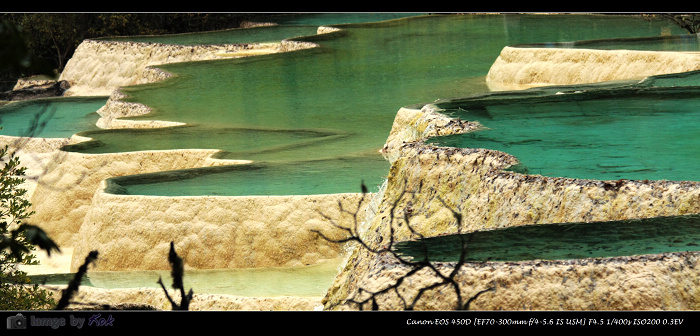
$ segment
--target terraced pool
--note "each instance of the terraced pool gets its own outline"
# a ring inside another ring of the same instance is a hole
[[[414,260],[421,260],[426,257],[432,262],[443,261],[455,262],[459,260],[462,242],[466,242],[467,250],[465,260],[470,262],[499,261],[564,260],[568,259],[601,258],[692,251],[700,251],[700,214],[629,220],[583,223],[566,223],[539,225],[530,225],[474,232],[462,235],[452,235],[428,238],[423,240],[398,243],[395,249],[398,253]]]
[[[154,112],[134,120],[163,120],[185,122],[187,126],[147,130],[96,130],[93,122],[95,105],[66,124],[66,134],[78,133],[95,139],[63,150],[84,153],[113,153],[162,149],[201,148],[222,150],[217,158],[254,160],[253,164],[230,167],[204,168],[111,178],[109,191],[118,194],[181,196],[202,195],[294,195],[357,192],[360,180],[374,188],[382,183],[390,165],[377,153],[385,141],[397,111],[405,106],[435,102],[456,117],[482,122],[489,130],[431,140],[442,145],[497,148],[519,157],[523,164],[516,169],[533,174],[601,179],[651,179],[700,180],[693,169],[698,163],[680,164],[679,159],[697,157],[698,140],[692,129],[698,108],[697,74],[662,76],[641,84],[627,83],[552,88],[489,94],[484,77],[504,45],[648,36],[683,32],[663,22],[648,22],[629,16],[543,15],[453,15],[417,17],[377,23],[355,23],[341,26],[344,31],[316,36],[306,27],[270,28],[261,36],[216,36],[217,41],[233,43],[276,40],[283,35],[318,43],[320,48],[240,59],[162,65],[163,69],[177,75],[163,82],[124,88],[129,101],[147,104]],[[474,234],[469,256],[474,260],[522,260],[530,258],[579,258],[694,249],[694,236],[665,236],[658,231],[661,225],[668,225],[667,232],[675,232],[682,223],[694,228],[697,217],[679,217],[637,222],[619,222],[600,224],[567,224],[498,230]],[[279,286],[275,279],[288,279],[287,273],[266,273],[264,279],[272,279],[255,290]],[[311,26],[339,23],[322,16],[313,25],[293,20],[284,24]],[[316,275],[328,287],[336,270],[329,268]],[[634,250],[606,245],[610,239],[629,241]],[[454,246],[449,237],[430,238],[438,246]],[[194,43],[190,34],[167,43]],[[572,232],[580,232],[576,245],[565,237]],[[125,276],[122,283],[103,286],[134,286]],[[82,104],[94,98],[81,98],[65,102]],[[567,242],[576,249],[562,249],[558,241]],[[454,254],[448,249],[437,256]],[[662,241],[649,241],[650,235]]]
[[[74,98],[58,97],[18,102],[0,106],[0,115],[1,135],[18,136],[28,136],[46,138],[68,138],[80,130],[88,130],[97,128],[95,124],[99,118],[96,111],[106,103],[107,97]]]
[[[521,163],[512,169],[524,173],[548,176],[600,180],[615,180],[619,179],[644,180],[700,181],[700,139],[697,126],[700,120],[700,72],[655,77],[638,84],[605,87],[584,85],[575,87],[538,89],[507,95],[489,96],[445,102],[437,105],[456,118],[481,122],[484,129],[476,132],[433,138],[428,142],[442,146],[496,149],[515,156]]]
[[[318,43],[320,48],[241,59],[163,65],[162,69],[178,75],[163,82],[126,88],[127,100],[142,103],[152,108],[153,112],[138,119],[186,122],[190,127],[143,131],[103,130],[82,133],[97,140],[89,145],[67,146],[64,150],[88,153],[105,153],[141,150],[203,147],[223,150],[219,158],[252,160],[266,166],[271,175],[283,174],[282,163],[314,161],[307,166],[320,167],[317,163],[325,160],[328,171],[317,184],[319,189],[309,191],[307,181],[290,179],[286,189],[268,189],[279,194],[324,193],[330,190],[355,192],[361,179],[373,189],[382,183],[388,167],[379,154],[397,110],[403,106],[428,102],[442,98],[461,97],[488,91],[483,78],[503,46],[521,43],[569,41],[618,37],[656,36],[669,29],[668,24],[614,16],[467,15],[421,16],[383,22],[340,25],[342,32],[296,38]],[[179,184],[171,180],[162,188],[151,178],[152,183],[136,193],[149,189],[163,195],[225,194],[241,195],[233,185],[208,190],[201,186],[192,186],[190,178]],[[364,163],[353,166],[352,178],[337,179],[348,174],[347,166],[332,163],[346,157],[353,161],[364,157]],[[334,17],[315,16],[313,24],[343,22]]]

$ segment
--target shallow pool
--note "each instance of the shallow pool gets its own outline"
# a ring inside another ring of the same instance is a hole
[[[310,266],[244,269],[187,270],[183,279],[186,290],[192,288],[194,293],[223,294],[253,297],[289,296],[306,297],[323,297],[336,275],[338,265],[340,261],[333,259]],[[99,272],[89,271],[86,277],[82,281],[80,285],[108,289],[127,288],[159,288],[158,279],[162,277],[163,282],[169,289],[172,279],[169,270],[153,271],[137,271]],[[74,276],[74,273],[30,275],[32,283],[55,285],[67,285]]]
[[[395,250],[399,253],[415,260],[421,260],[426,257],[422,246],[427,246],[427,259],[431,261],[458,261],[463,241],[467,242],[466,260],[475,262],[495,261],[563,260],[567,259],[600,258],[692,251],[700,251],[700,215],[690,215],[629,220],[583,223],[570,223],[530,225],[482,231],[461,235],[455,235],[427,238],[422,241],[396,243]]]
[[[361,191],[361,183],[365,184],[370,192],[377,192],[389,171],[389,163],[382,158],[373,156],[369,158],[359,156],[357,157],[341,157],[330,160],[304,161],[297,161],[289,163],[257,163],[209,168],[186,169],[157,173],[126,176],[109,179],[106,192],[115,194],[167,196],[247,196],[332,194]],[[346,186],[355,186],[350,191]],[[292,183],[295,188],[289,188]],[[373,174],[366,175],[367,171]]]
[[[444,146],[494,149],[512,154],[521,164],[512,168],[518,172],[548,176],[603,180],[629,179],[646,180],[700,180],[700,130],[700,72],[684,74],[662,76],[635,85],[616,87],[582,86],[529,91],[548,93],[529,95],[525,93],[459,100],[437,104],[454,117],[480,122],[485,129],[476,132],[433,138],[428,142]]]
[[[17,136],[28,136],[44,138],[68,138],[78,132],[97,128],[95,124],[99,118],[96,111],[106,103],[107,97],[72,98],[66,97],[48,98],[17,102],[0,106],[0,135]]]
[[[150,143],[160,150],[206,146],[225,150],[219,157],[277,163],[316,160],[336,160],[349,155],[367,157],[367,162],[356,166],[355,181],[337,179],[349,172],[345,167],[329,164],[320,185],[333,185],[333,189],[356,193],[360,180],[373,181],[387,175],[378,150],[383,146],[397,111],[404,106],[429,102],[443,98],[461,97],[488,91],[484,77],[504,46],[521,43],[572,41],[597,38],[655,36],[673,29],[668,23],[647,21],[629,16],[551,15],[431,15],[372,23],[343,25],[343,32],[299,38],[320,44],[321,48],[239,59],[163,65],[162,69],[178,75],[163,82],[121,89],[130,97],[126,100],[147,104],[154,112],[136,119],[163,120],[185,122],[193,127],[192,132],[203,134],[205,143],[170,129],[141,132],[131,141],[126,141],[135,131],[113,130],[88,133],[97,140],[90,146],[68,146],[65,150],[89,153],[103,153],[147,150]],[[241,140],[241,132],[213,132],[213,130],[250,129],[261,130],[252,141]],[[164,194],[189,194],[190,182],[171,183],[172,189]],[[281,194],[297,194],[306,187],[290,179],[286,190],[275,190]],[[268,131],[291,132],[312,132],[307,139],[291,138]],[[219,193],[198,188],[197,193]],[[273,147],[284,150],[259,150]],[[288,139],[287,147],[279,143]],[[333,134],[324,137],[317,134]]]

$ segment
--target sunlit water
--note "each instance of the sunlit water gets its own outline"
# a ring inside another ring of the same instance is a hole
[[[283,166],[272,164],[325,159],[328,179],[318,182],[320,189],[311,193],[324,193],[329,189],[356,193],[361,179],[372,188],[382,184],[388,165],[377,153],[385,141],[396,113],[401,107],[488,91],[483,78],[504,46],[521,43],[572,41],[587,39],[633,36],[657,36],[668,29],[668,23],[649,22],[633,17],[561,15],[437,15],[387,21],[382,23],[341,25],[343,32],[299,38],[321,44],[321,48],[240,59],[164,65],[162,69],[178,75],[163,82],[124,88],[129,100],[147,104],[154,112],[138,119],[178,121],[191,125],[187,135],[180,129],[145,131],[112,130],[82,133],[96,139],[95,143],[65,149],[89,153],[102,153],[157,149],[204,147],[223,150],[221,158],[253,160],[268,165],[269,171],[281,169],[272,175],[279,175]],[[228,189],[230,195],[240,195],[238,187],[217,185],[217,190],[207,190],[199,186],[190,191],[191,179],[179,185],[171,181],[166,185],[151,184],[142,188],[152,190],[150,194],[175,195],[220,194]],[[336,177],[348,174],[348,169],[331,163],[347,155],[367,158],[352,179],[341,180]],[[308,192],[306,180],[289,180],[285,189],[269,189],[273,193],[296,194]],[[256,180],[248,177],[244,182],[254,184]],[[205,139],[196,139],[198,134],[206,134]],[[241,140],[249,135],[253,141]],[[243,189],[258,189],[252,185]],[[310,134],[299,137],[304,131]]]
[[[668,76],[659,80],[661,87],[655,87],[653,81],[627,87],[598,89],[594,86],[578,86],[575,90],[561,88],[557,95],[551,87],[547,96],[508,95],[484,99],[466,99],[437,105],[448,109],[448,113],[465,120],[476,120],[484,126],[483,130],[465,134],[434,138],[428,142],[446,146],[496,149],[513,155],[522,163],[513,168],[519,172],[549,176],[603,180],[625,179],[650,180],[687,180],[700,181],[700,134],[700,72]],[[688,86],[669,89],[666,82],[682,83]]]
[[[96,129],[95,123],[100,118],[96,111],[106,103],[108,97],[74,98],[62,97],[60,98],[49,98],[11,103],[0,107],[0,135],[17,136],[28,136],[46,138],[68,138],[80,130]]]
[[[339,260],[331,260],[318,264],[309,266],[243,269],[187,270],[183,279],[186,290],[192,288],[194,293],[223,294],[253,297],[287,296],[308,297],[320,297],[324,295],[334,278]],[[80,286],[88,286],[108,289],[127,288],[160,288],[157,280],[161,277],[167,289],[172,282],[170,271],[140,271],[96,272],[90,271],[82,281]],[[74,276],[73,273],[30,275],[33,283],[53,285],[67,285]]]
[[[128,100],[148,105],[154,112],[138,119],[186,122],[190,126],[156,130],[94,130],[94,124],[71,123],[75,132],[97,139],[93,142],[65,148],[70,151],[104,153],[160,149],[197,148],[222,149],[221,158],[256,160],[255,164],[224,168],[207,168],[114,178],[108,190],[116,193],[170,195],[270,195],[357,192],[362,179],[371,186],[380,184],[388,172],[388,164],[377,152],[386,139],[396,112],[403,106],[488,92],[484,77],[504,45],[646,36],[683,32],[663,22],[648,22],[634,17],[569,15],[463,15],[421,17],[375,24],[352,24],[335,34],[299,38],[319,43],[321,48],[251,58],[165,65],[161,67],[177,76],[163,82],[122,89],[130,96]],[[613,97],[597,100],[546,101],[551,95],[545,91],[543,108],[525,107],[523,113],[515,113],[506,106],[488,105],[478,119],[486,124],[507,115],[518,116],[519,124],[510,126],[519,131],[528,126],[544,131],[554,126],[544,126],[521,115],[559,116],[564,127],[575,129],[578,123],[608,124],[608,129],[639,140],[639,128],[654,128],[655,122],[667,123],[666,113],[648,109],[646,105],[661,105],[660,110],[693,102],[672,92],[645,99],[647,104],[636,103],[628,94],[619,98],[626,111],[617,116],[605,115],[606,107],[617,103]],[[260,296],[292,295],[323,296],[335,275],[335,264],[312,268],[188,271],[185,282],[197,292]],[[265,42],[313,34],[318,25],[345,22],[322,15],[280,18],[281,27],[264,27],[207,34],[187,34],[157,38],[139,37],[139,41],[184,44]],[[521,260],[532,258],[532,251],[555,250],[563,230],[534,233],[547,247],[535,248],[528,241],[521,252],[516,241],[531,234],[507,230],[482,233],[486,235],[503,234],[509,238],[486,238],[491,243],[504,245],[478,247],[478,238],[471,239],[470,256],[477,260]],[[167,280],[167,272],[95,272],[88,277],[89,285],[107,288],[156,286],[158,275]],[[574,258],[595,256],[607,247],[579,241],[581,254],[573,254],[570,241],[569,250],[553,256],[541,255],[533,258]],[[620,162],[613,154],[604,161],[579,162],[584,172],[591,167],[605,166],[620,170],[647,170],[646,166]],[[501,139],[494,133],[494,140],[483,144],[486,148],[500,142],[515,145],[540,142],[528,135],[515,140]],[[615,253],[656,253],[646,234],[634,251],[620,248]],[[551,174],[556,165],[524,163],[531,173]],[[640,126],[623,131],[614,126],[629,123],[628,117]],[[682,237],[668,239],[678,246],[693,245]],[[589,239],[621,239],[601,232]],[[515,256],[502,257],[493,251],[506,248]],[[440,246],[454,246],[444,238],[431,238]],[[582,134],[580,138],[598,136],[606,130],[598,129],[594,135]],[[562,227],[568,233],[585,227]],[[648,110],[643,113],[632,113],[640,105]],[[693,114],[692,107],[678,116]],[[521,159],[526,158],[522,153],[512,152]],[[473,114],[462,119],[477,119]],[[462,106],[450,106],[455,112]]]
[[[466,243],[465,260],[474,262],[491,261],[564,260],[568,259],[599,258],[692,251],[700,251],[700,215],[681,216],[602,222],[531,225],[475,232],[463,235],[452,235],[425,239],[421,241],[402,242],[397,244],[395,250],[402,255],[417,261],[427,257],[431,261],[458,261],[464,243]]]
[[[700,36],[693,34],[687,34],[685,35],[661,36],[619,39],[621,38],[569,42],[561,43],[541,43],[526,45],[519,45],[519,47],[529,47],[566,48],[580,49],[585,48],[589,49],[626,50],[666,51],[696,52],[700,51]]]

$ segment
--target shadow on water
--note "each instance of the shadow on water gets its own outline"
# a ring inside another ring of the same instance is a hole
[[[255,41],[289,38],[319,42],[320,48],[279,54],[230,60],[169,64],[161,67],[177,75],[165,82],[121,88],[129,97],[125,100],[143,103],[153,110],[147,116],[131,119],[176,121],[190,124],[187,128],[148,130],[104,130],[84,132],[95,141],[65,149],[89,153],[110,153],[143,150],[197,148],[223,150],[219,157],[269,162],[327,160],[345,156],[364,156],[368,161],[353,167],[360,169],[356,179],[344,186],[339,185],[338,177],[348,173],[344,165],[338,165],[339,170],[325,174],[329,179],[321,183],[336,185],[340,191],[355,192],[358,181],[380,179],[386,175],[385,165],[377,151],[383,146],[397,111],[402,107],[452,97],[462,97],[486,91],[484,76],[504,46],[522,43],[559,42],[620,37],[656,36],[661,32],[677,32],[667,23],[646,21],[631,16],[571,15],[438,15],[401,18],[415,14],[366,15],[343,14],[279,16],[281,26],[247,30],[133,38],[162,39],[168,43],[201,43]],[[344,23],[344,33],[303,36],[310,27]],[[193,194],[186,190],[191,185],[186,182],[166,194]],[[81,126],[75,123],[72,132],[93,130],[95,125]],[[283,194],[297,193],[298,185],[289,182],[290,190],[276,190]],[[360,23],[378,19],[399,19],[376,23]]]
[[[319,43],[321,48],[240,59],[165,65],[161,68],[178,75],[166,81],[121,89],[132,101],[142,103],[152,108],[152,113],[136,119],[179,121],[201,129],[203,134],[213,127],[247,129],[319,129],[353,133],[343,137],[328,137],[309,146],[292,146],[277,152],[246,152],[221,148],[243,141],[237,134],[227,133],[213,138],[206,148],[225,150],[229,158],[276,162],[287,162],[326,159],[330,162],[335,158],[377,151],[383,146],[397,111],[404,106],[487,91],[483,77],[504,46],[519,43],[656,35],[669,24],[641,22],[630,17],[596,16],[480,15],[434,15],[363,24],[321,15],[312,25],[349,22],[342,33],[295,38]],[[166,130],[144,133],[138,144],[126,140],[127,130],[110,130],[92,133],[98,146],[83,149],[89,152],[123,152],[143,149],[143,144],[161,144],[172,149],[191,147],[192,136],[181,141]],[[386,175],[387,164],[376,154],[366,156],[366,164],[358,164],[357,179],[342,187],[338,178],[348,173],[344,166],[323,176],[330,178],[319,184],[331,184],[347,193],[356,191],[358,181],[380,179]],[[265,141],[276,142],[285,136],[266,133],[251,148],[266,147]],[[177,193],[190,194],[188,181],[179,186],[172,182],[173,191],[163,191],[169,195]],[[289,190],[276,190],[282,194],[296,194],[301,187],[290,179]],[[289,17],[285,17],[290,25],[308,25]],[[332,170],[335,166],[331,164],[325,169]]]
[[[404,106],[453,97],[463,97],[488,91],[483,79],[504,45],[657,35],[669,25],[645,22],[630,16],[542,15],[459,15],[409,19],[385,24],[349,25],[344,33],[323,37],[298,38],[322,43],[322,48],[247,59],[175,64],[162,67],[177,75],[164,82],[123,89],[129,99],[149,106],[154,112],[138,119],[168,120],[189,123],[187,127],[152,130],[94,130],[94,126],[73,125],[71,133],[87,130],[96,141],[65,149],[89,153],[188,148],[224,149],[234,159],[258,159],[257,164],[195,169],[109,179],[109,192],[121,194],[186,195],[266,195],[356,192],[358,181],[383,180],[389,164],[375,151],[383,146],[397,111]],[[669,149],[660,145],[693,140],[689,134],[670,130],[665,137],[651,137],[660,124],[673,125],[680,131],[697,123],[694,117],[697,103],[675,86],[688,78],[667,78],[665,93],[640,87],[637,93],[615,88],[576,96],[588,87],[556,88],[563,91],[530,90],[471,98],[442,105],[463,119],[480,121],[491,130],[473,133],[473,138],[441,138],[434,141],[456,145],[498,147],[520,158],[529,173],[555,174],[560,162],[584,169],[573,174],[582,177],[587,169],[628,174],[636,170],[644,171],[644,179],[658,178],[649,171],[672,171],[683,179],[695,178],[671,167],[650,165],[646,156],[635,162],[621,155],[630,148],[649,146],[672,155],[694,155],[699,139]],[[469,259],[475,261],[585,258],[695,250],[700,227],[697,215],[644,220],[528,226],[471,233]],[[336,275],[335,264],[324,270],[308,269],[308,275],[293,275],[282,269],[187,271],[185,281],[199,292],[258,296],[281,295],[323,295]],[[234,38],[219,32],[206,37],[220,42],[267,41],[310,34],[313,26],[335,22],[291,22],[305,27],[267,28],[233,32]],[[155,286],[159,272],[92,272],[86,284],[108,288]],[[454,235],[426,239],[432,261],[453,260],[457,246]],[[537,156],[553,152],[551,161],[541,164],[530,162],[520,148]],[[405,242],[396,247],[403,253],[416,256],[418,242]],[[163,39],[163,43],[207,44],[194,35],[182,36],[187,42]],[[605,134],[616,134],[621,143],[602,143]],[[570,154],[577,148],[600,148],[602,152]],[[574,128],[588,131],[560,138]],[[588,162],[579,162],[577,157],[604,158]],[[610,106],[621,105],[621,112],[610,113]],[[209,284],[196,283],[201,273]],[[595,177],[619,178],[617,173]],[[536,147],[551,141],[557,146]],[[269,153],[290,153],[280,158]],[[60,275],[47,282],[63,281]],[[698,98],[693,88],[690,97]]]
[[[384,180],[390,164],[380,156],[371,158],[358,156],[356,157],[340,157],[327,160],[299,161],[281,163],[265,162],[202,168],[186,169],[147,174],[133,175],[108,179],[106,192],[113,194],[167,196],[247,196],[332,194],[348,192],[345,186],[353,183],[357,186],[358,182],[363,180],[371,191],[376,191]],[[368,162],[373,163],[372,167],[376,167],[371,179],[366,179],[366,174],[369,170],[366,166]],[[336,183],[324,183],[331,179]],[[341,170],[342,174],[334,175]]]
[[[562,260],[567,259],[599,258],[692,251],[700,251],[700,214],[615,221],[529,225],[473,232],[462,236],[468,240],[467,261],[479,262],[492,261]],[[422,240],[397,243],[395,249],[402,255],[421,260],[424,256],[423,247],[427,246],[428,260],[434,261],[457,262],[461,248],[461,241],[458,235],[439,236]]]
[[[107,97],[74,98],[66,97],[50,98],[22,101],[0,106],[0,135],[17,136],[29,136],[47,138],[69,138],[79,130],[97,129],[95,125],[100,116],[95,112],[105,104]]]

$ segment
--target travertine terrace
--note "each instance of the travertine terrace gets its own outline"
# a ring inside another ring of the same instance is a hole
[[[358,194],[321,195],[315,196],[227,197],[156,197],[113,195],[104,192],[104,181],[111,177],[179,169],[249,163],[244,160],[219,160],[212,157],[218,150],[182,150],[150,151],[108,154],[87,154],[63,152],[58,149],[64,145],[89,140],[78,136],[63,139],[44,139],[3,137],[2,141],[18,149],[22,162],[29,167],[27,188],[31,191],[34,214],[30,221],[45,229],[64,251],[73,252],[71,265],[59,265],[49,262],[55,272],[75,272],[89,251],[100,250],[100,260],[92,270],[170,269],[166,257],[169,241],[177,241],[176,248],[186,261],[186,268],[226,268],[300,266],[338,257],[342,247],[321,238],[310,230],[321,230],[333,235],[325,225],[324,216],[338,217],[334,210],[339,203],[355,203]],[[147,114],[149,107],[139,104],[121,102],[120,87],[157,81],[171,76],[155,66],[167,63],[250,56],[315,47],[310,43],[284,41],[277,43],[204,46],[183,46],[159,44],[86,40],[79,47],[59,79],[69,81],[71,87],[67,96],[111,96],[106,105],[98,111],[101,117],[97,125],[102,128],[143,128],[175,126],[180,123],[154,121],[144,122],[125,121],[118,118]],[[270,299],[220,297],[218,305],[234,302],[232,306],[193,308],[200,309],[307,310],[318,304],[319,298],[294,298]],[[105,293],[89,296],[100,291],[85,289],[91,301],[101,301]],[[116,291],[110,302],[119,301],[120,294]],[[239,213],[238,221],[230,221],[233,213]],[[332,31],[332,28],[320,27],[319,32]],[[223,251],[224,246],[236,246],[233,250]]]
[[[319,210],[330,211],[336,203],[358,204],[358,194],[258,197],[157,197],[114,195],[105,192],[105,180],[111,177],[186,168],[247,163],[212,159],[213,150],[151,151],[100,155],[57,152],[61,144],[85,140],[75,137],[71,139],[31,140],[24,154],[42,158],[35,169],[41,176],[31,198],[36,214],[31,220],[45,228],[61,247],[75,249],[70,270],[75,271],[89,250],[100,249],[99,270],[167,269],[166,250],[172,240],[190,268],[262,267],[304,265],[339,256],[343,249],[309,233],[325,224]],[[365,241],[378,245],[386,238],[391,211],[401,191],[413,191],[397,203],[398,217],[410,208],[413,226],[426,237],[455,233],[454,219],[445,204],[461,212],[465,231],[516,225],[636,218],[700,212],[698,182],[628,181],[610,189],[608,182],[524,175],[502,170],[517,161],[507,153],[478,149],[439,148],[422,143],[429,136],[471,131],[479,125],[446,117],[431,104],[419,108],[402,108],[397,115],[383,151],[392,165],[385,189],[374,196],[367,215],[362,231]],[[697,309],[699,299],[697,263],[698,253],[685,253],[557,262],[487,263],[469,264],[457,275],[465,298],[491,285],[495,289],[472,303],[471,309],[539,310]],[[124,121],[119,118],[148,113],[148,106],[122,102],[119,87],[147,83],[169,76],[156,68],[158,64],[228,57],[238,57],[310,47],[314,45],[285,42],[278,44],[214,46],[176,46],[147,43],[84,41],[60,78],[72,84],[68,95],[111,95],[109,102],[100,110],[99,127],[168,127],[173,123]],[[493,89],[507,89],[556,84],[572,84],[638,78],[665,73],[699,70],[700,55],[691,53],[606,51],[505,47],[486,78]],[[351,248],[345,257],[339,274],[324,301],[326,309],[353,308],[337,304],[357,294],[358,288],[379,289],[408,270],[389,258],[372,255],[359,248]],[[200,309],[309,309],[319,302],[298,301],[268,302],[263,299],[234,298],[215,306],[202,305]],[[86,292],[87,300],[121,300],[145,302],[167,309],[139,290],[121,291],[113,295],[95,289]],[[430,292],[416,309],[453,309],[451,290]],[[396,295],[380,296],[378,304],[385,309],[402,308]],[[432,282],[431,275],[417,274],[407,292],[409,297],[419,284]],[[410,232],[398,230],[395,234],[398,239],[411,239]],[[200,255],[204,248],[212,255]]]
[[[563,85],[592,83],[625,79],[638,79],[655,75],[686,72],[697,70],[700,57],[699,53],[684,52],[649,51],[629,50],[613,50],[543,48],[527,47],[529,48],[505,47],[495,61],[487,76],[487,83],[492,90],[515,89],[547,85]]]
[[[98,239],[79,238],[81,229],[91,237],[113,235],[115,229],[126,237],[137,237],[130,233],[139,217],[149,222],[158,207],[170,214],[163,218],[189,219],[189,227],[198,227],[197,213],[216,217],[203,220],[216,226],[226,222],[225,213],[240,211],[242,216],[253,213],[249,209],[269,207],[275,214],[241,226],[237,237],[233,230],[231,238],[244,252],[246,244],[271,244],[260,237],[254,242],[242,242],[242,232],[268,225],[284,227],[284,207],[293,204],[292,197],[230,198],[212,209],[193,210],[192,203],[208,206],[221,203],[221,198],[205,197],[192,199],[176,198],[141,197],[135,202],[146,206],[141,213],[131,206],[128,211],[134,218],[107,215],[115,209],[133,205],[132,197],[105,194],[101,182],[110,177],[187,168],[247,163],[243,160],[219,160],[211,158],[217,150],[173,150],[136,152],[98,155],[62,152],[41,177],[32,198],[36,213],[31,220],[41,224],[61,246],[76,247],[72,270],[76,270],[84,256],[92,249],[100,249],[102,256],[98,268],[104,270],[147,269],[152,268],[167,269],[167,263],[144,262],[137,254],[149,251],[162,252],[154,242],[143,244],[121,241],[118,251],[108,248]],[[105,106],[97,112],[101,115],[98,125],[103,128],[121,128],[166,127],[180,124],[154,121],[146,122],[129,122],[118,119],[149,113],[148,107],[140,104],[120,102],[119,87],[156,81],[170,75],[150,66],[164,63],[247,56],[259,53],[279,52],[314,46],[304,43],[282,42],[278,44],[206,46],[184,46],[88,40],[82,43],[60,77],[72,84],[68,95],[99,95],[109,92],[110,98]],[[314,263],[319,259],[337,257],[338,247],[319,247],[321,251],[314,251],[308,237],[294,242],[295,235],[286,235],[290,243],[308,246],[311,250],[301,252],[295,256],[258,258],[278,261],[246,262],[246,267],[264,267]],[[308,209],[307,213],[299,214],[305,210],[286,211],[295,225],[305,222],[316,227],[315,223],[321,220],[318,210],[305,206],[296,209]],[[176,247],[186,256],[189,252],[188,241],[198,234],[165,229],[163,232],[177,232],[155,239],[166,244],[178,235],[182,242]],[[230,260],[217,264],[212,257],[206,265],[201,262],[209,257],[193,257],[191,267],[243,267]],[[353,195],[324,196],[335,202]],[[112,232],[107,235],[95,228],[102,228]],[[225,210],[215,211],[222,205]],[[83,226],[86,219],[90,224]],[[316,203],[317,199],[306,202]],[[263,230],[268,233],[276,230]]]
[[[405,108],[399,111],[384,150],[392,165],[387,185],[374,217],[366,223],[363,239],[375,249],[388,241],[390,223],[395,219],[393,235],[397,241],[413,239],[417,236],[398,223],[408,213],[413,229],[425,237],[456,233],[458,228],[450,208],[462,214],[462,232],[530,224],[597,221],[677,215],[700,212],[700,184],[692,182],[654,181],[600,181],[525,175],[503,170],[517,163],[517,159],[506,153],[482,149],[436,147],[422,142],[432,135],[471,131],[479,126],[441,116],[436,106],[426,105],[421,108]],[[468,263],[461,268],[456,278],[460,285],[463,302],[488,288],[492,289],[480,295],[468,308],[478,310],[695,310],[700,302],[698,251],[666,254],[579,260]],[[557,84],[572,84],[642,78],[646,76],[700,70],[700,59],[698,53],[643,52],[506,47],[489,72],[487,80],[492,89],[520,88]],[[355,304],[342,305],[345,299],[359,300],[392,284],[410,270],[387,254],[375,255],[358,246],[347,258],[345,265],[325,299],[326,309],[359,309]],[[456,296],[448,285],[428,291],[414,308],[421,310],[451,310],[456,308]],[[404,281],[412,284],[399,289],[404,300],[411,300],[421,288],[436,282],[438,278],[425,269]],[[404,303],[393,291],[374,297],[380,309],[403,309]],[[443,274],[449,273],[454,263],[439,264]]]

